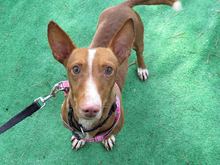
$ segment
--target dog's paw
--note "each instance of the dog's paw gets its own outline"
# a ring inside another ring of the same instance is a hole
[[[73,149],[77,150],[85,145],[85,141],[83,140],[79,140],[74,137],[76,136],[72,136],[71,140],[70,140],[72,143],[72,149]]]
[[[113,146],[115,143],[115,137],[112,135],[102,141],[102,143],[107,150],[111,149],[112,151]]]
[[[149,74],[147,69],[145,68],[146,69],[138,68],[137,72],[139,77],[141,81],[146,81],[147,77],[148,79]]]

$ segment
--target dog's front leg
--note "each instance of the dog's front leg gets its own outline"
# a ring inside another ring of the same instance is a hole
[[[72,149],[73,149],[77,150],[85,145],[85,141],[83,140],[79,140],[74,137],[76,136],[72,136],[71,140],[70,140],[72,143]]]
[[[111,149],[112,150],[114,144],[115,146],[115,137],[112,135],[108,136],[110,137],[105,138],[102,142],[102,143],[107,150]]]

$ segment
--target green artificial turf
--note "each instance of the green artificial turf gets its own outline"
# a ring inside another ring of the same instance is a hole
[[[137,6],[133,9],[139,13],[143,21],[145,29],[144,39],[145,47],[144,55],[151,54],[144,59],[150,75],[146,82],[141,82],[136,73],[137,65],[132,65],[129,69],[126,82],[123,91],[123,105],[125,112],[125,123],[123,129],[116,137],[116,144],[113,151],[108,151],[99,143],[88,143],[78,151],[71,150],[71,132],[63,126],[60,117],[61,105],[64,99],[63,93],[59,93],[55,98],[50,99],[45,107],[4,133],[0,135],[0,164],[69,164],[96,165],[101,164],[105,165],[112,164],[154,164],[158,165],[165,164],[169,165],[190,164],[203,164],[215,165],[220,164],[220,40],[220,0],[182,0],[184,10],[177,12],[173,11],[169,6]],[[101,12],[109,7],[120,3],[124,0],[87,0],[83,1],[69,0],[53,0],[49,1],[43,0],[0,0],[0,88],[0,125],[2,125],[12,117],[32,103],[35,98],[47,96],[54,84],[60,81],[67,80],[65,68],[53,58],[47,39],[47,25],[51,19],[58,23],[69,35],[75,44],[79,47],[87,47],[90,43],[95,32],[98,18]],[[136,60],[135,53],[133,50],[130,59],[130,64]]]

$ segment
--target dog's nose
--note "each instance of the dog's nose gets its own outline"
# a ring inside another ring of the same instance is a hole
[[[91,104],[87,105],[88,104],[82,106],[82,110],[83,114],[87,117],[96,117],[99,112],[99,105],[95,104]]]

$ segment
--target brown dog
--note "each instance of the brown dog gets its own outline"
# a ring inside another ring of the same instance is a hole
[[[141,80],[146,80],[148,76],[148,72],[143,59],[144,44],[143,43],[143,33],[144,29],[143,24],[139,16],[132,8],[137,5],[149,5],[164,4],[172,6],[176,10],[181,9],[181,3],[177,0],[129,0],[116,6],[111,7],[103,11],[98,22],[97,30],[91,44],[88,48],[76,48],[67,34],[53,21],[50,22],[48,26],[48,36],[49,44],[55,59],[57,60],[65,66],[67,71],[69,84],[69,91],[62,106],[61,115],[64,125],[72,131],[73,135],[71,139],[72,143],[72,148],[78,149],[84,145],[86,141],[89,142],[102,142],[107,150],[111,149],[115,143],[115,139],[113,134],[118,134],[122,129],[124,122],[124,114],[122,105],[121,92],[124,85],[128,69],[128,58],[132,48],[136,51],[138,64],[138,75]]]

